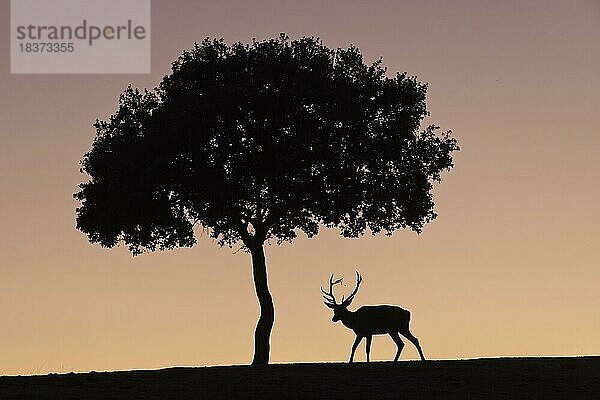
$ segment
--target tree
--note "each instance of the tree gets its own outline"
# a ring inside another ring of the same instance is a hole
[[[451,153],[459,148],[449,132],[436,135],[437,127],[430,126],[419,132],[422,119],[428,115],[425,102],[427,86],[403,73],[387,78],[381,59],[367,66],[357,48],[330,50],[318,39],[308,37],[291,41],[283,35],[270,40],[228,45],[222,40],[205,40],[173,61],[172,70],[155,89],[140,91],[129,86],[120,96],[118,110],[106,121],[95,121],[97,134],[90,150],[81,160],[82,171],[91,177],[74,196],[82,203],[77,210],[77,228],[86,234],[90,241],[109,248],[123,242],[133,254],[195,245],[194,226],[200,224],[221,246],[238,244],[251,254],[254,282],[261,313],[256,327],[253,364],[268,364],[274,313],[273,302],[268,287],[264,248],[264,241],[291,242],[301,230],[310,238],[317,234],[320,226],[338,227],[344,237],[357,237],[369,230],[373,234],[407,228],[420,233],[423,225],[435,218],[431,191],[433,181],[440,181],[440,173],[453,167]]]

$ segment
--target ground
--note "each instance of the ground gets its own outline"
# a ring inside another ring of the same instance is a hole
[[[345,399],[485,399],[600,399],[600,356],[563,358],[506,358],[466,360],[382,362],[346,364],[339,363],[301,364],[279,364],[260,367],[238,366],[184,368],[171,368],[160,370],[68,374],[20,377],[0,377],[0,400],[23,399],[128,399]]]

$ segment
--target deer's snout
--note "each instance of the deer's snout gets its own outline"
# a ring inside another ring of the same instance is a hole
[[[340,320],[339,316],[334,315],[332,319],[333,322],[336,322]]]

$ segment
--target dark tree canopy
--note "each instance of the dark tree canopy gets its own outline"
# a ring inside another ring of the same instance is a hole
[[[82,159],[82,171],[91,176],[75,196],[82,204],[77,210],[77,227],[93,241],[109,248],[122,241],[134,252],[194,245],[193,225],[199,222],[222,246],[241,242],[248,249],[272,238],[279,242],[292,241],[300,230],[310,237],[318,233],[319,226],[339,227],[343,236],[356,238],[369,229],[373,234],[407,228],[420,232],[424,224],[435,218],[431,184],[453,165],[451,153],[459,148],[449,132],[437,134],[438,127],[419,127],[426,115],[426,85],[403,73],[388,78],[380,60],[366,65],[358,48],[331,50],[314,37],[290,41],[284,37],[248,44],[239,43],[229,46],[222,40],[205,40],[182,54],[156,89],[142,92],[130,87],[120,96],[118,111],[107,121],[96,121],[97,135],[90,151]]]

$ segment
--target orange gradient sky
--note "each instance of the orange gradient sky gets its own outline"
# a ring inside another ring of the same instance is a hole
[[[331,321],[331,311],[322,304],[319,288],[333,271],[350,281],[356,268],[365,279],[353,306],[391,302],[412,310],[414,334],[419,337],[426,355],[432,359],[501,356],[600,354],[600,78],[600,4],[596,1],[223,1],[215,2],[154,0],[152,6],[152,73],[148,75],[11,75],[9,63],[9,0],[0,0],[0,55],[0,371],[0,375],[250,363],[258,308],[251,279],[250,255],[218,246],[203,234],[194,248],[132,257],[123,247],[108,250],[89,244],[83,234],[75,230],[75,191],[86,176],[79,173],[78,161],[89,148],[95,133],[92,122],[108,116],[116,109],[118,95],[130,83],[141,88],[155,86],[181,51],[207,36],[224,38],[228,42],[270,38],[284,31],[292,38],[308,35],[320,36],[329,47],[359,46],[368,62],[382,56],[390,72],[405,71],[430,84],[428,100],[432,123],[454,131],[462,149],[455,157],[456,166],[434,190],[438,218],[419,235],[400,230],[391,237],[341,238],[336,230],[324,230],[314,239],[299,238],[293,245],[267,246],[267,266],[276,309],[271,358],[272,362],[347,361],[353,338],[352,332]],[[396,347],[388,336],[374,338],[372,359],[391,360]],[[402,359],[418,358],[414,349],[407,344]],[[364,361],[364,343],[357,354]]]

